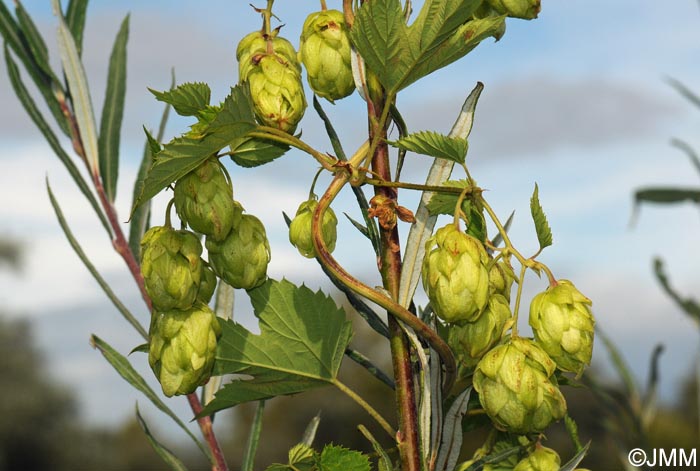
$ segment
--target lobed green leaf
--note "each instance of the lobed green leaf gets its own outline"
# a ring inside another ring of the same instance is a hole
[[[549,225],[543,210],[539,201],[538,191],[538,187],[536,183],[530,203],[531,213],[535,226],[537,236],[540,247],[540,250],[551,245],[553,241],[551,229]]]
[[[368,457],[360,452],[348,449],[341,446],[333,445],[326,445],[320,454],[318,461],[318,471],[370,471],[370,462]]]
[[[185,83],[173,89],[163,92],[161,92],[148,88],[158,100],[171,105],[176,112],[183,116],[195,116],[209,105],[211,96],[211,92],[209,86],[205,83],[197,82],[199,83]]]
[[[100,173],[107,197],[111,201],[115,201],[119,166],[119,151],[121,127],[123,115],[126,89],[127,45],[129,30],[129,14],[123,21],[114,43],[109,64],[107,85],[101,119],[100,132],[98,139]]]
[[[419,38],[421,49],[426,50],[430,49],[444,40],[457,28],[469,20],[473,15],[482,2],[481,0],[427,0],[423,5],[415,21],[411,26],[411,33]]]
[[[446,215],[454,215],[460,194],[454,193],[434,193],[426,205],[426,207],[431,216]],[[443,182],[441,186],[455,188],[465,189],[471,187],[471,185],[469,181],[465,179],[459,180],[448,180]],[[462,203],[462,210],[465,214],[469,214],[469,202],[467,198],[465,198]]]
[[[468,141],[464,138],[447,136],[431,131],[420,131],[422,132],[413,133],[396,141],[394,141],[388,143],[398,148],[433,157],[440,158],[452,161],[456,163],[464,164],[468,149]]]
[[[346,320],[344,311],[336,306],[333,300],[321,292],[314,292],[304,286],[298,287],[287,281],[268,280],[265,284],[249,292],[252,305],[259,322],[261,331],[260,335],[254,335],[239,324],[229,321],[222,323],[223,331],[219,341],[213,375],[244,374],[253,377],[247,380],[234,380],[217,393],[215,399],[205,407],[204,415],[245,402],[301,392],[313,388],[331,384],[335,381],[346,348],[351,338],[351,324]]]

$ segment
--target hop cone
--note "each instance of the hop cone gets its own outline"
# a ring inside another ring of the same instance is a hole
[[[512,268],[503,261],[500,261],[492,265],[489,271],[489,294],[491,295],[500,294],[504,296],[508,302],[510,300],[511,289],[514,281],[514,277],[512,272]]]
[[[301,74],[301,67],[297,58],[297,53],[292,44],[287,40],[281,37],[276,36],[276,34],[267,36],[261,31],[256,31],[244,37],[239,43],[237,49],[236,56],[239,66],[239,82],[247,80],[251,70],[255,68],[262,56],[272,54],[277,56],[295,68]]]
[[[216,275],[235,288],[251,289],[263,283],[267,276],[266,270],[270,259],[270,250],[264,226],[256,216],[243,214],[243,209],[236,201],[234,211],[234,222],[233,227],[227,238],[220,242],[207,238],[206,245],[209,255],[209,262]]]
[[[197,297],[197,300],[207,304],[211,301],[217,285],[217,278],[212,269],[207,266],[205,262],[201,259],[202,269],[200,287]]]
[[[504,296],[498,294],[490,297],[487,306],[475,321],[469,322],[456,323],[449,326],[448,343],[457,357],[461,365],[468,367],[474,366],[494,345],[500,341],[511,315],[509,305]]]
[[[474,387],[479,394],[480,402],[497,428],[519,434],[543,431],[551,422],[562,418],[566,411],[566,403],[553,376],[556,366],[546,353],[531,340],[522,338],[514,338],[508,343],[497,346],[488,352],[477,365],[473,380]]]
[[[487,3],[496,11],[500,14],[507,15],[514,18],[529,19],[537,18],[541,8],[541,0],[487,0]]]
[[[249,72],[248,79],[255,111],[258,118],[264,125],[277,128],[287,132],[292,133],[303,116],[307,105],[301,80],[301,76],[297,69],[279,56],[273,54],[261,56],[255,67]]]
[[[530,307],[530,315],[529,322],[533,329],[535,339],[556,363],[560,369],[580,375],[591,360],[594,338],[594,319],[591,312],[591,300],[580,293],[570,281],[560,280],[556,286],[550,288],[534,297]]]
[[[230,231],[233,221],[233,200],[232,189],[217,158],[211,158],[194,170],[178,180],[174,189],[175,206],[180,219],[185,222],[195,231],[205,235],[215,240],[222,240]]]
[[[177,310],[153,311],[149,335],[149,363],[155,375],[158,379],[166,396],[181,395],[192,393],[199,386],[208,382],[214,362],[217,340],[221,333],[219,322],[213,311],[204,303],[198,302],[188,310]]]
[[[326,10],[310,14],[306,19],[304,23],[300,40],[299,56],[307,71],[307,76],[310,87],[317,95],[325,98],[332,102],[350,95],[354,91],[355,87],[351,66],[351,50],[343,13],[337,10]]]
[[[195,301],[200,287],[202,246],[196,235],[188,231],[177,231],[169,227],[157,226],[146,231],[141,242],[141,270],[144,278],[145,288],[152,301],[154,307],[159,310],[182,309],[189,309]]]
[[[520,461],[513,469],[513,471],[559,471],[560,467],[560,457],[554,450],[538,445],[532,453]]]
[[[487,269],[488,255],[480,242],[473,237],[462,232],[451,223],[436,232],[426,243],[426,252],[422,269],[423,284],[437,316],[448,322],[467,321],[474,321],[488,301],[488,282],[489,278]]]
[[[289,227],[289,240],[298,250],[304,257],[311,258],[315,257],[315,250],[313,245],[312,228],[312,220],[313,214],[318,204],[317,200],[311,199],[301,203]],[[330,207],[324,212],[321,227],[324,242],[325,242],[329,252],[333,251],[335,247],[337,236],[336,226],[338,221],[333,211]]]

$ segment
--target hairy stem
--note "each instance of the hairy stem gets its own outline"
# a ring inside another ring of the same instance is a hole
[[[204,416],[196,419],[202,433],[212,453],[212,457],[214,461],[212,471],[228,471],[228,467],[225,460],[223,453],[214,434],[212,421],[210,416]],[[199,415],[203,409],[202,405],[199,398],[196,393],[187,394],[187,398],[191,408],[195,416]]]

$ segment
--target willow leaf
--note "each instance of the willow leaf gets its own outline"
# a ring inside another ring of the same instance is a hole
[[[165,463],[174,471],[188,471],[183,462],[175,456],[170,450],[163,445],[154,437],[142,416],[137,405],[136,410],[136,415],[137,421],[154,451],[158,454]]]
[[[70,0],[65,15],[66,23],[74,38],[79,55],[82,53],[83,36],[86,17],[86,13],[88,4],[88,0]]]

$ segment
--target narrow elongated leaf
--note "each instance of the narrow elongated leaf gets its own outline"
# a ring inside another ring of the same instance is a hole
[[[55,76],[50,66],[48,50],[46,44],[31,18],[23,6],[20,2],[16,2],[15,9],[18,23],[31,55],[35,63],[43,73],[55,80]]]
[[[148,338],[147,332],[133,315],[118,298],[109,285],[99,273],[90,261],[75,238],[66,222],[61,209],[52,191],[47,177],[46,183],[49,196],[52,205],[60,225],[71,246],[89,271],[93,276],[105,293],[122,315],[144,338]]]
[[[62,16],[59,0],[52,0],[54,12],[58,19],[58,45],[65,75],[71,93],[72,103],[88,167],[93,174],[99,174],[99,156],[97,132],[91,99],[84,69],[78,53],[75,41]]]
[[[671,144],[675,147],[686,153],[694,166],[699,173],[700,171],[700,157],[694,149],[686,142],[682,140],[678,139],[672,139]]]
[[[588,442],[570,461],[560,467],[560,471],[574,471],[578,466],[581,462],[587,453],[590,446],[591,442]]]
[[[624,393],[628,403],[638,404],[640,400],[639,390],[628,364],[617,347],[607,335],[598,327],[595,328],[596,336],[602,340],[604,345],[607,350],[614,368],[622,381],[624,388]]]
[[[245,374],[253,377],[248,380],[234,380],[217,393],[214,401],[207,405],[203,415],[248,401],[301,392],[313,388],[330,384],[334,382],[351,335],[351,326],[343,311],[336,306],[333,300],[320,292],[314,292],[304,286],[298,287],[287,281],[268,280],[265,284],[249,292],[255,314],[259,319],[261,335],[254,335],[242,326],[231,321],[223,323],[223,332],[218,344],[214,374]]]
[[[510,227],[512,224],[515,212],[516,211],[512,211],[508,218],[503,226],[507,234],[508,230],[509,232]],[[503,240],[503,236],[499,231],[494,237],[492,241],[492,244],[496,247],[498,247]]]
[[[367,370],[371,374],[380,381],[387,385],[390,389],[395,389],[395,383],[390,377],[362,353],[349,347],[345,350],[345,355],[350,359]]]
[[[100,351],[104,357],[123,379],[136,389],[143,394],[160,410],[171,418],[180,428],[186,432],[208,458],[210,458],[210,454],[208,450],[192,433],[178,417],[158,396],[139,373],[136,371],[127,359],[108,344],[95,335],[92,335],[90,341],[92,346]]]
[[[422,131],[417,133],[413,133],[390,144],[400,149],[406,150],[421,154],[453,161],[457,163],[464,164],[468,149],[468,143],[466,139],[446,136],[432,131]]]
[[[676,289],[672,287],[669,279],[664,268],[664,262],[659,258],[654,258],[654,273],[660,285],[667,294],[679,307],[699,325],[700,325],[700,303],[696,300],[692,298],[682,296]]]
[[[393,471],[393,466],[392,462],[387,453],[374,436],[370,433],[368,429],[362,425],[358,425],[358,429],[368,441],[370,441],[375,452],[378,457],[378,471]]]
[[[62,131],[68,136],[70,135],[68,123],[66,118],[56,97],[56,94],[64,95],[63,89],[60,83],[53,82],[50,76],[46,75],[33,58],[30,50],[17,23],[6,6],[4,2],[0,2],[0,33],[8,46],[17,56],[24,65],[26,70],[42,95],[48,107]]]
[[[494,464],[499,463],[504,460],[513,455],[520,453],[522,447],[515,446],[510,448],[504,449],[486,456],[476,461],[468,467],[465,471],[475,471],[482,470],[486,464]]]
[[[552,232],[540,203],[538,193],[538,187],[536,183],[530,203],[531,212],[535,227],[540,249],[543,249],[548,246],[552,245]]]
[[[185,83],[175,88],[165,92],[161,92],[151,89],[149,89],[156,99],[172,106],[177,113],[183,116],[195,116],[209,105],[211,96],[211,92],[209,86],[205,83]]]
[[[301,443],[307,446],[311,447],[315,439],[318,428],[320,424],[321,418],[321,412],[319,411],[311,420],[307,426],[305,430],[302,438]]]
[[[468,408],[472,388],[470,386],[458,396],[453,403],[444,418],[445,423],[441,442],[435,469],[438,471],[449,471],[455,468],[461,449],[463,439],[462,424],[462,419]]]
[[[694,105],[700,108],[700,96],[691,90],[684,84],[678,80],[673,78],[668,78],[667,81],[675,90]]]
[[[435,194],[431,192],[422,192],[421,200],[415,214],[416,221],[411,226],[407,240],[401,275],[398,301],[403,307],[408,307],[413,297],[420,278],[421,266],[425,253],[425,243],[432,233],[437,217],[430,214],[428,205]],[[480,95],[483,89],[483,84],[478,83],[465,101],[459,115],[452,128],[449,136],[459,138],[467,139],[472,128],[474,112]],[[454,162],[442,159],[435,159],[426,179],[426,185],[440,185],[448,179],[453,168]]]
[[[249,94],[246,89],[237,85],[226,99],[220,111],[208,127],[202,138],[195,138],[184,136],[176,138],[166,145],[156,157],[154,163],[147,174],[142,192],[132,208],[132,213],[142,203],[150,199],[173,182],[191,171],[212,155],[216,153],[236,140],[243,138],[250,131],[256,127]]]
[[[234,311],[234,307],[235,291],[233,287],[227,284],[224,280],[220,279],[217,286],[214,310],[217,316],[222,319],[233,319]],[[220,376],[213,376],[203,388],[202,397],[203,404],[206,405],[214,399],[215,394],[220,388],[224,378]]]
[[[119,149],[126,88],[127,44],[129,32],[129,15],[123,21],[114,43],[110,59],[107,85],[101,120],[100,131],[98,142],[100,163],[100,172],[107,197],[111,201],[115,201],[119,164]]]
[[[694,188],[659,187],[655,188],[646,188],[635,191],[635,204],[647,203],[672,204],[686,202],[686,201],[700,204],[700,189]]]
[[[136,409],[136,415],[137,421],[144,433],[151,446],[154,450],[169,467],[174,471],[188,471],[183,462],[175,456],[170,450],[163,445],[154,437],[142,416],[141,415],[137,404]]]
[[[103,226],[111,238],[112,234],[111,228],[102,210],[90,188],[87,184],[83,176],[69,156],[62,147],[58,139],[40,112],[28,91],[22,82],[17,65],[12,59],[6,43],[5,46],[5,57],[8,72],[14,91],[33,122],[42,133],[53,151],[66,168],[80,190],[89,202],[100,219]]]
[[[265,405],[265,401],[263,400],[258,402],[255,414],[248,437],[248,439],[241,466],[241,471],[254,471],[254,461],[260,436],[262,429],[262,419]]]
[[[70,0],[65,15],[66,23],[74,38],[79,55],[82,53],[83,34],[84,30],[88,0]]]
[[[161,148],[160,142],[164,134],[171,107],[166,104],[163,111],[159,125],[157,135],[155,138],[144,128],[146,136],[146,141],[141,161],[132,194],[132,206],[135,206],[139,196],[142,193],[146,176],[152,165],[154,155],[160,152]],[[140,242],[149,225],[151,203],[150,200],[135,208],[131,215],[129,227],[129,246],[137,261],[140,261]],[[172,75],[171,90],[175,84],[174,71]]]
[[[318,471],[370,471],[370,465],[369,458],[365,455],[358,451],[351,450],[337,445],[326,445],[320,455],[318,462]]]

